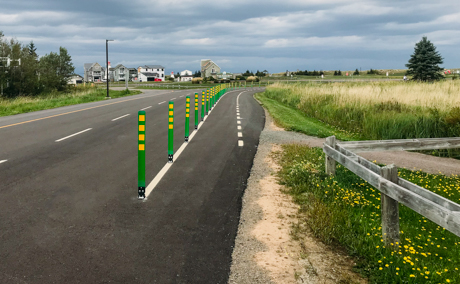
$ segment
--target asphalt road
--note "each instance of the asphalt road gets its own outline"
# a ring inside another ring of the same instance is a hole
[[[218,103],[197,133],[145,201],[137,200],[137,111],[146,108],[146,180],[147,184],[155,177],[167,161],[168,100],[175,101],[175,129],[174,146],[175,152],[184,143],[185,96],[190,94],[193,105],[195,91],[147,90],[141,95],[0,118],[0,283],[227,283],[234,241],[237,231],[242,197],[264,123],[264,109],[252,98],[255,89],[229,91]],[[190,134],[193,130],[194,112],[191,108]],[[238,98],[240,119],[236,119]]]

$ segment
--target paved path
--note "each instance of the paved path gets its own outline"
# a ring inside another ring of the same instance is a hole
[[[253,91],[232,91],[227,93],[212,111],[206,121],[145,202],[137,201],[137,111],[146,108],[146,131],[147,183],[154,178],[167,161],[168,100],[175,101],[175,127],[174,148],[176,152],[184,140],[185,96],[195,92],[191,90],[177,91],[147,90],[141,95],[0,118],[0,162],[0,208],[0,283],[227,283],[232,250],[238,225],[242,196],[264,122],[264,111],[252,97]],[[239,120],[235,103],[239,95]],[[239,146],[239,140],[244,141],[244,146]]]

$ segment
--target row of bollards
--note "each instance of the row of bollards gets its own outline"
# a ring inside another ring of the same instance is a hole
[[[138,199],[145,199],[145,190],[146,186],[145,177],[145,139],[146,111],[139,111],[138,114]],[[202,91],[202,96],[201,121],[204,121],[206,117],[215,106],[218,101],[226,92],[230,88],[235,85],[227,84],[222,84]],[[170,101],[168,105],[168,163],[173,163],[174,159],[174,151],[173,147],[174,133],[174,102]],[[189,131],[190,115],[190,96],[186,96],[185,132],[185,142],[188,143],[190,135]],[[199,97],[198,93],[195,93],[195,97],[194,128],[196,132],[198,130],[199,122],[198,107]]]

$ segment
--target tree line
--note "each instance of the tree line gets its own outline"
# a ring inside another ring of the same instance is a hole
[[[66,48],[60,47],[58,53],[52,52],[43,56],[39,57],[36,51],[37,49],[33,41],[25,45],[14,39],[7,40],[4,35],[0,30],[0,85],[1,91],[0,96],[7,97],[14,97],[28,95],[32,96],[55,91],[66,91],[68,87],[68,81],[74,73],[75,68]]]

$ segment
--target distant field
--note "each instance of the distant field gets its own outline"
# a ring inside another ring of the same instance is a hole
[[[391,139],[443,137],[460,137],[460,80],[448,80],[430,84],[413,82],[353,82],[320,84],[316,83],[298,83],[294,84],[276,83],[268,87],[265,93],[266,97],[277,101],[285,105],[297,108],[309,117],[315,118],[334,126],[359,135],[364,139]]]

